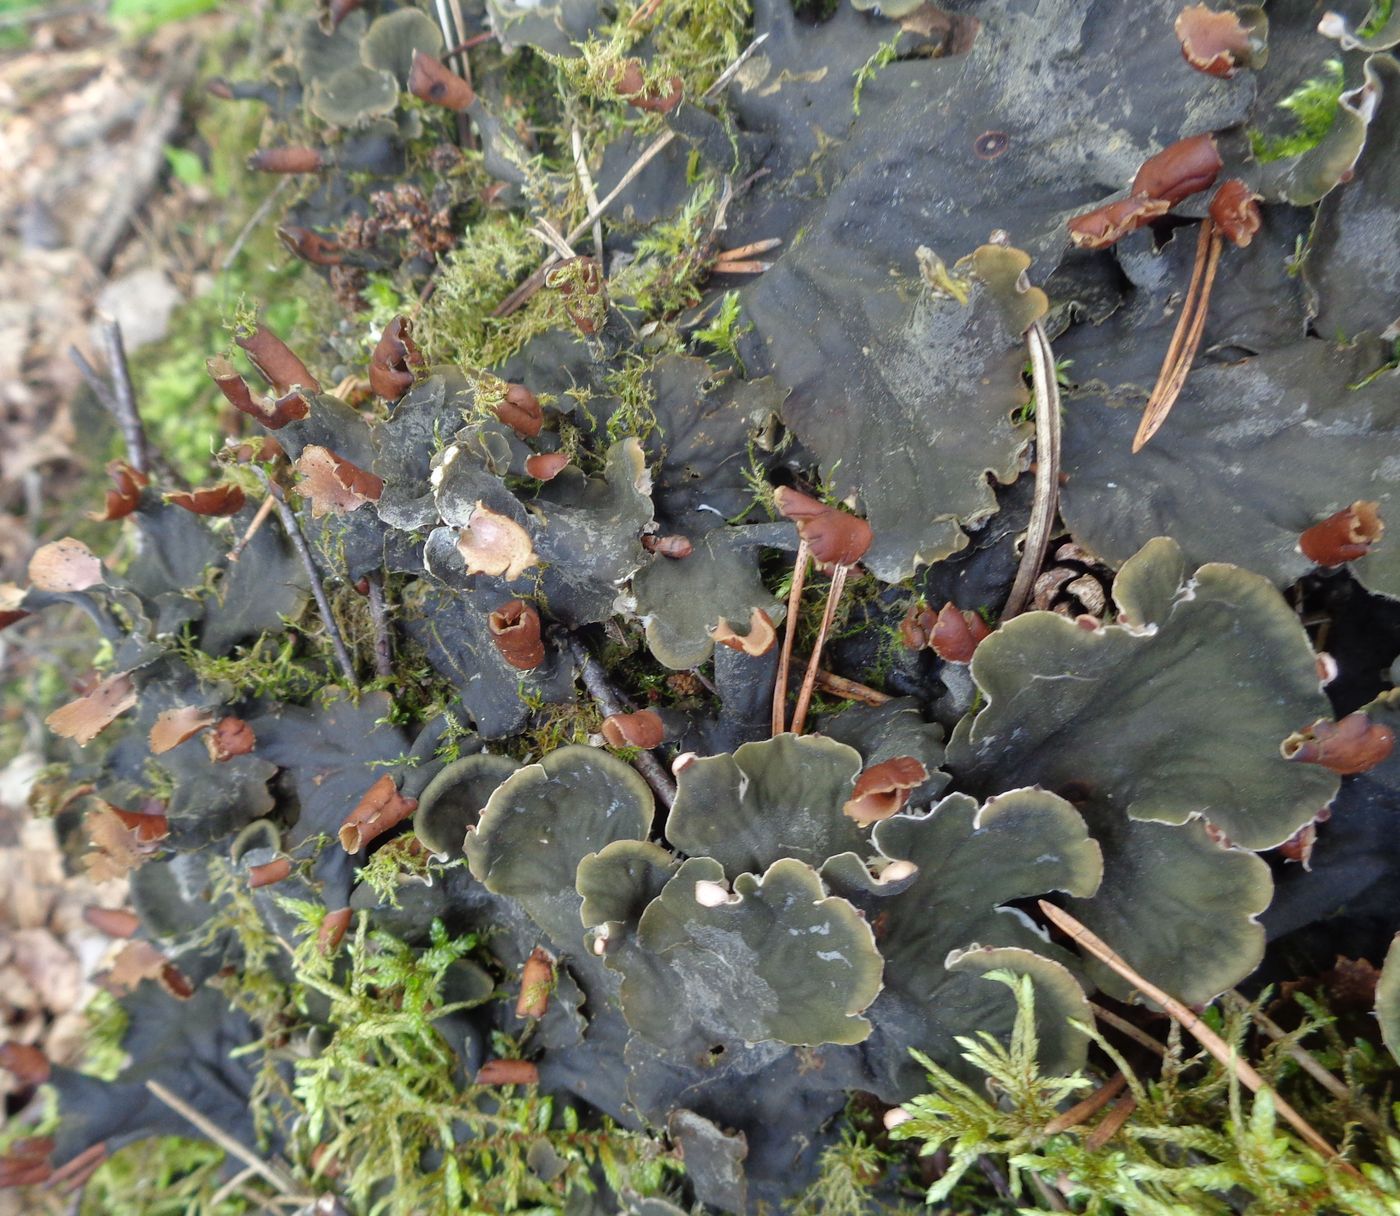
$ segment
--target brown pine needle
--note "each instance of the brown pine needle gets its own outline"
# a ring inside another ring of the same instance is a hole
[[[1116,1097],[1126,1084],[1126,1077],[1119,1071],[1113,1078],[1080,1102],[1072,1106],[1047,1123],[1043,1131],[1048,1136],[1060,1133],[1083,1122],[1095,1114]]]
[[[627,23],[628,28],[635,28],[656,14],[664,0],[647,0],[632,16]]]
[[[1101,1148],[1119,1131],[1136,1108],[1137,1102],[1135,1096],[1129,1094],[1118,1100],[1098,1126],[1094,1128],[1085,1141],[1085,1147],[1091,1151],[1096,1151]]]
[[[1142,994],[1159,1005],[1193,1035],[1210,1054],[1255,1093],[1269,1093],[1277,1111],[1299,1134],[1306,1143],[1328,1158],[1335,1160],[1337,1167],[1359,1180],[1363,1177],[1355,1167],[1340,1157],[1336,1149],[1309,1124],[1298,1111],[1282,1098],[1248,1062],[1237,1057],[1234,1051],[1192,1010],[1143,977],[1101,939],[1065,910],[1041,899],[1038,904],[1042,913],[1087,951],[1132,984]]]
[[[802,734],[808,711],[813,694],[823,648],[842,594],[850,567],[843,565],[836,565],[832,575],[818,635],[813,648],[795,706],[791,726],[792,734]]]
[[[1132,452],[1137,453],[1162,426],[1180,394],[1202,340],[1209,301],[1224,239],[1207,217],[1201,224],[1192,276],[1178,322],[1156,383],[1145,407],[1143,416],[1133,441]]]
[[[720,251],[716,256],[716,263],[749,258],[755,255],[770,251],[782,245],[782,238],[768,238],[733,248]]]
[[[711,274],[759,274],[771,269],[772,263],[758,260],[740,260],[736,261],[724,261],[716,262],[711,268]]]
[[[775,737],[786,730],[786,701],[790,667],[798,613],[810,558],[810,550],[805,540],[799,540],[793,578],[788,600],[783,642],[776,675],[772,711],[772,733]]]

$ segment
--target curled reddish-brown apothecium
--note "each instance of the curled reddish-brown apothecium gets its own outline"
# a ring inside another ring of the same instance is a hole
[[[141,490],[149,484],[149,477],[123,460],[113,460],[105,467],[116,488],[105,492],[105,510],[88,512],[88,519],[99,522],[108,522],[118,520],[132,513],[140,503]]]
[[[604,719],[601,729],[603,736],[610,745],[616,747],[630,746],[649,750],[659,746],[668,734],[662,718],[653,710],[642,710],[637,712],[613,714]]]
[[[977,612],[960,610],[950,600],[939,612],[931,630],[928,644],[938,656],[948,662],[965,663],[970,662],[978,645],[991,634],[991,629]]]
[[[279,395],[285,395],[298,388],[319,394],[321,386],[297,355],[279,338],[260,323],[250,332],[235,334],[235,342],[243,349],[254,366]]]
[[[727,619],[723,618],[709,632],[715,642],[751,656],[759,656],[767,653],[776,642],[776,626],[767,612],[759,606],[752,609],[747,633],[741,634],[736,631]]]
[[[1207,189],[1215,182],[1223,163],[1213,134],[1205,133],[1176,141],[1143,162],[1132,184],[1132,194],[1165,201],[1172,207],[1193,195]]]
[[[853,565],[863,557],[872,542],[873,535],[868,523],[859,517],[823,503],[790,487],[780,486],[774,491],[774,501],[780,514],[795,523],[800,537],[807,545],[813,557],[823,565]]]
[[[888,818],[900,811],[908,801],[911,792],[928,779],[927,767],[913,756],[898,756],[871,766],[863,771],[857,779],[850,799],[844,804],[843,812],[863,827]]]
[[[321,266],[339,266],[343,260],[343,250],[338,241],[324,236],[309,228],[293,225],[284,225],[277,228],[276,235],[283,246],[296,257],[311,264]]]
[[[1131,196],[1104,205],[1070,220],[1068,226],[1070,240],[1076,247],[1094,250],[1107,248],[1132,231],[1165,214],[1170,207],[1165,200],[1136,196]]]
[[[684,91],[683,82],[680,76],[674,76],[648,84],[645,78],[643,65],[640,59],[630,58],[619,62],[615,67],[613,85],[615,94],[639,110],[666,114],[680,103]]]
[[[338,833],[338,840],[346,853],[357,853],[374,840],[409,817],[417,809],[417,799],[402,797],[392,776],[386,773],[375,781],[345,819]]]
[[[1384,761],[1394,748],[1395,736],[1393,730],[1384,724],[1375,722],[1364,712],[1357,711],[1334,723],[1324,719],[1288,737],[1281,746],[1281,753],[1289,760],[1320,765],[1342,775],[1350,775],[1368,771]]]
[[[304,146],[280,146],[260,149],[250,156],[248,166],[252,171],[285,174],[297,174],[317,172],[325,168],[327,163],[325,155],[321,150]]]
[[[521,987],[515,1010],[517,1017],[535,1019],[543,1018],[548,1011],[550,998],[555,982],[555,960],[549,952],[537,946],[528,957],[522,968]]]
[[[523,439],[531,439],[539,435],[543,424],[542,409],[536,396],[525,385],[512,383],[507,386],[501,400],[494,405],[493,410],[498,420],[513,430]]]
[[[1385,525],[1379,514],[1379,502],[1357,501],[1302,532],[1299,538],[1299,549],[1308,559],[1321,566],[1338,566],[1365,556],[1382,537]]]
[[[423,367],[425,360],[411,336],[411,325],[407,318],[398,316],[388,323],[372,355],[369,367],[370,388],[375,394],[389,401],[396,401],[414,384],[416,370]]]
[[[1247,247],[1261,227],[1262,219],[1259,203],[1262,197],[1237,178],[1229,178],[1217,189],[1209,205],[1210,218],[1223,236],[1238,247]]]
[[[318,930],[317,937],[317,947],[322,956],[330,956],[336,952],[345,934],[353,914],[353,910],[349,906],[327,911]]]
[[[1252,61],[1253,51],[1250,34],[1237,13],[1228,10],[1214,11],[1202,3],[1185,7],[1176,18],[1175,29],[1186,62],[1198,71],[1217,77],[1228,77]]]
[[[545,650],[541,637],[541,621],[537,608],[519,599],[512,599],[488,615],[488,626],[498,651],[509,665],[518,670],[532,670],[539,667],[545,660]]]
[[[469,108],[475,100],[475,93],[470,83],[450,70],[438,59],[425,53],[419,49],[415,49],[408,79],[408,90],[414,96],[428,103],[441,106],[455,112],[462,112]]]
[[[245,506],[246,497],[242,488],[235,484],[228,483],[189,491],[169,493],[165,497],[166,502],[198,515],[222,517],[236,514]]]
[[[676,534],[657,536],[648,534],[641,537],[641,545],[648,551],[676,560],[682,559],[691,555],[693,551],[693,544],[686,536]]]
[[[560,473],[571,462],[567,454],[560,452],[534,454],[525,460],[525,470],[528,475],[541,481],[550,481]]]
[[[304,396],[295,389],[274,399],[254,395],[245,381],[229,360],[220,355],[206,359],[206,369],[223,395],[237,410],[252,417],[269,429],[275,430],[308,416],[310,407]]]

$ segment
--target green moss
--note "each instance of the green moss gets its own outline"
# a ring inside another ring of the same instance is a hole
[[[545,253],[539,240],[529,233],[529,218],[513,213],[492,213],[464,232],[462,244],[445,260],[434,293],[415,324],[415,336],[429,364],[456,364],[480,368],[494,367],[515,353],[531,338],[555,325],[557,302],[547,293],[537,292],[525,306],[508,318],[493,318],[492,311],[542,259]]]
[[[304,639],[293,633],[260,635],[253,643],[236,648],[229,656],[211,656],[200,650],[193,635],[187,630],[176,643],[176,656],[189,667],[203,685],[228,684],[235,700],[244,697],[266,698],[286,702],[303,702],[326,685],[328,671],[332,670],[330,653],[308,648]]]
[[[129,1020],[126,1011],[111,993],[99,990],[83,1010],[87,1027],[80,1070],[86,1074],[106,1080],[112,1080],[120,1073],[128,1058],[122,1044]]]
[[[233,1216],[263,1210],[268,1196],[254,1184],[243,1185],[220,1197],[225,1151],[206,1141],[170,1136],[142,1140],[121,1149],[100,1167],[83,1189],[79,1216]]]
[[[852,100],[853,115],[858,117],[860,113],[860,99],[865,86],[878,75],[879,70],[895,60],[897,56],[897,48],[904,31],[900,30],[887,42],[881,45],[854,74],[855,81]]]
[[[416,836],[410,832],[396,837],[375,849],[364,866],[356,870],[356,880],[365,884],[374,892],[382,906],[399,909],[398,890],[406,883],[418,883],[432,885],[446,870],[466,864],[464,858],[445,863],[437,862],[425,847],[419,844]]]
[[[1271,136],[1255,128],[1249,131],[1251,151],[1256,160],[1265,163],[1300,155],[1318,145],[1330,130],[1335,119],[1344,87],[1344,73],[1341,61],[1334,59],[1326,62],[1323,75],[1309,80],[1280,102],[1278,106],[1292,114],[1294,131],[1283,135]]]
[[[1390,19],[1394,5],[1394,0],[1373,0],[1372,6],[1366,18],[1358,28],[1358,35],[1363,38],[1370,38],[1379,34]]]
[[[339,1189],[368,1216],[389,1211],[431,1216],[466,1211],[502,1213],[543,1206],[556,1210],[570,1189],[594,1190],[591,1169],[598,1166],[615,1191],[627,1188],[654,1195],[680,1166],[659,1144],[604,1120],[585,1128],[578,1112],[530,1089],[459,1087],[454,1078],[455,1054],[436,1023],[461,1008],[444,1001],[443,988],[449,967],[479,945],[474,937],[454,938],[435,920],[429,946],[417,952],[388,935],[370,932],[362,915],[348,950],[349,970],[343,979],[308,974],[305,981],[329,1002],[333,1032],[320,1054],[296,1062],[295,1099],[304,1112],[295,1134],[307,1157],[316,1148],[318,1161],[336,1163]],[[530,1168],[527,1156],[543,1141],[562,1169],[547,1183]],[[495,1055],[513,1054],[519,1047],[497,1036]]]
[[[949,1169],[928,1191],[929,1203],[947,1197],[972,1167],[990,1155],[1005,1170],[1013,1197],[1029,1199],[1038,1180],[1054,1179],[1074,1210],[1090,1215],[1154,1216],[1181,1211],[1216,1216],[1273,1214],[1379,1216],[1394,1211],[1400,1192],[1396,1142],[1385,1113],[1375,1105],[1376,1087],[1356,1098],[1380,1133],[1369,1142],[1364,1183],[1324,1160],[1279,1123],[1271,1093],[1244,1094],[1236,1071],[1205,1053],[1186,1051],[1178,1025],[1172,1023],[1159,1076],[1145,1081],[1092,1026],[1084,1029],[1126,1079],[1135,1107],[1131,1118],[1104,1147],[1093,1142],[1094,1127],[1110,1116],[1103,1111],[1064,1131],[1048,1135],[1044,1129],[1068,1099],[1093,1085],[1085,1076],[1047,1077],[1037,1068],[1033,989],[1027,977],[990,973],[1015,991],[1018,1011],[1011,1043],[1005,1047],[989,1034],[958,1038],[965,1059],[986,1076],[986,1086],[969,1086],[915,1052],[928,1073],[930,1092],[903,1104],[909,1118],[892,1130],[893,1139],[919,1142],[923,1154],[941,1149],[949,1155]],[[1315,1114],[1320,1105],[1354,1126],[1357,1112],[1342,1107],[1298,1069],[1289,1052],[1320,1027],[1315,1018],[1262,1050],[1256,1066],[1269,1085],[1283,1088],[1292,1103],[1325,1132],[1333,1120]],[[1257,1008],[1241,1003],[1210,1010],[1207,1019],[1240,1057]],[[1343,1128],[1353,1159],[1360,1149],[1354,1135]]]

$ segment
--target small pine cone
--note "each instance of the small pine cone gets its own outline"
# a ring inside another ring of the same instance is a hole
[[[1064,540],[1053,546],[1051,558],[1034,583],[1031,605],[1036,609],[1052,611],[1071,618],[1086,615],[1102,620],[1108,616],[1111,604],[1110,597],[1113,573],[1090,552],[1072,541]]]

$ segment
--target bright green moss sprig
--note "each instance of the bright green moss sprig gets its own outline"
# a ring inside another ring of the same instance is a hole
[[[1318,145],[1333,125],[1344,88],[1344,73],[1341,61],[1333,58],[1325,63],[1323,74],[1309,80],[1282,100],[1278,106],[1293,115],[1295,130],[1288,134],[1270,137],[1257,129],[1249,131],[1251,151],[1256,160],[1264,163],[1300,155]]]

